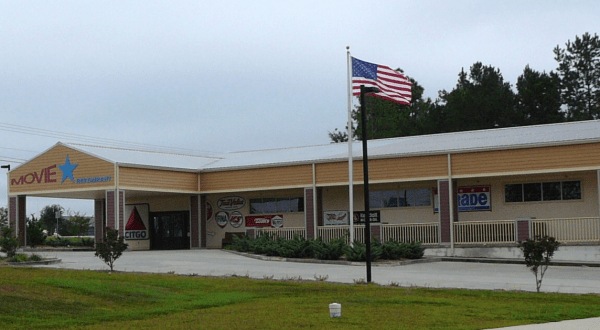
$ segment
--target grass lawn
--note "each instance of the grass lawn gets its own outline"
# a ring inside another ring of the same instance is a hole
[[[17,267],[0,267],[0,329],[47,329],[51,328],[122,329],[286,329],[481,329],[600,316],[600,296],[541,293],[507,292],[387,287],[372,285],[354,285],[307,281],[303,282],[293,281],[255,280],[242,277],[220,278],[149,274],[117,273]],[[342,318],[329,318],[328,304],[335,302],[342,304]]]

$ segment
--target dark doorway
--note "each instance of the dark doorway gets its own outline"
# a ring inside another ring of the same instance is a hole
[[[156,212],[150,213],[151,233],[151,249],[156,250],[190,249],[189,222],[189,213],[186,211],[179,211],[177,212]]]

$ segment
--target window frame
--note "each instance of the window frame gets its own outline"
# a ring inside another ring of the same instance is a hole
[[[504,184],[504,204],[525,203],[546,202],[579,201],[583,200],[583,187],[582,180],[559,180],[561,181],[552,180],[550,181],[528,182],[518,183],[512,183]],[[551,188],[550,184],[555,184],[560,183],[560,199],[545,199],[544,196],[551,197],[550,193],[546,194],[544,191],[544,186]],[[572,184],[577,187],[577,190],[571,191],[568,196],[574,196],[574,198],[565,198],[565,183]],[[520,200],[508,200],[508,197],[516,197],[517,191],[516,186],[521,186]],[[539,192],[533,191],[530,189],[535,189],[535,186],[539,187]],[[536,193],[539,195],[539,199],[532,198]],[[526,186],[528,186],[530,190],[526,191]],[[511,191],[507,191],[510,185]],[[509,196],[509,192],[512,196]]]
[[[399,209],[406,208],[429,207],[433,206],[433,190],[430,188],[405,188],[401,189],[396,189],[374,190],[369,192],[369,202],[372,209]],[[426,190],[428,194],[427,204],[420,204],[422,197],[414,197],[417,196],[425,196],[418,193]],[[375,195],[387,195],[385,200],[382,199],[378,201],[374,200]],[[409,204],[410,200],[418,202],[413,205]],[[408,196],[410,191],[413,191],[412,196]]]
[[[303,196],[279,196],[277,197],[265,197],[249,198],[249,214],[254,215],[266,214],[285,213],[301,213],[305,211],[305,204]],[[274,208],[273,210],[260,207],[255,213],[253,205],[258,203],[261,204],[273,203]],[[297,210],[294,210],[294,200],[299,200],[296,204]],[[259,211],[265,211],[263,212],[257,212]],[[256,201],[260,200],[260,202]]]

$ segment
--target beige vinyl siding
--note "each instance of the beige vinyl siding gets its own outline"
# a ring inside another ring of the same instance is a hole
[[[147,169],[123,167],[119,167],[119,186],[128,189],[132,189],[166,191],[197,192],[198,182],[198,177],[196,173],[170,171],[166,170]]]
[[[513,220],[519,218],[527,218],[534,217],[538,219],[580,217],[598,217],[598,199],[597,176],[596,171],[584,171],[580,172],[572,172],[525,175],[472,179],[457,179],[457,186],[491,185],[491,211],[471,212],[459,212],[458,221]],[[581,181],[582,199],[559,201],[546,201],[505,203],[505,184],[540,182],[550,182],[552,181]]]
[[[446,155],[438,155],[434,156],[427,156],[404,158],[378,159],[369,162],[369,180],[374,181],[389,181],[417,179],[446,177],[448,171]]]
[[[114,187],[114,164],[61,145],[58,145],[52,149],[11,172],[8,184],[10,194],[46,191],[53,191],[72,190],[86,188],[91,188]],[[68,179],[61,183],[63,173],[58,166],[64,165],[68,154],[71,165],[76,163],[77,167],[73,171],[73,177],[76,179],[111,176],[110,181],[77,184]],[[48,171],[55,174],[48,177],[56,182],[46,182],[45,173],[41,174],[43,170],[52,166],[56,166]],[[26,176],[31,183],[22,183],[18,184],[12,180],[18,181]],[[39,179],[43,175],[39,183],[32,176],[37,175]]]
[[[432,178],[447,177],[447,155],[437,155],[435,156],[426,156],[407,158],[400,158],[378,159],[369,160],[369,180],[374,182],[377,181],[396,181],[421,180],[427,178]],[[348,184],[348,162],[337,162],[333,163],[316,164],[316,179],[317,185],[340,184]],[[353,161],[354,182],[363,182],[363,161]]]
[[[591,167],[600,167],[600,144],[581,144],[577,145],[544,147],[524,149],[506,150],[480,152],[452,155],[452,172],[454,176],[458,176],[479,175],[489,173],[500,173],[539,172],[551,170],[584,168]]]
[[[260,189],[265,189],[308,186],[312,185],[312,165],[299,165],[293,166],[277,167],[254,169],[223,171],[221,172],[205,172],[200,174],[200,188],[201,192],[225,191],[238,191]]]

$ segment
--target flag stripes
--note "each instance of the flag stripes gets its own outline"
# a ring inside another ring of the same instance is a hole
[[[357,96],[360,95],[360,86],[364,85],[367,87],[376,87],[380,89],[380,93],[374,93],[370,95],[408,106],[411,101],[411,88],[412,84],[405,75],[386,66],[369,63],[352,57],[352,87],[353,95]]]

